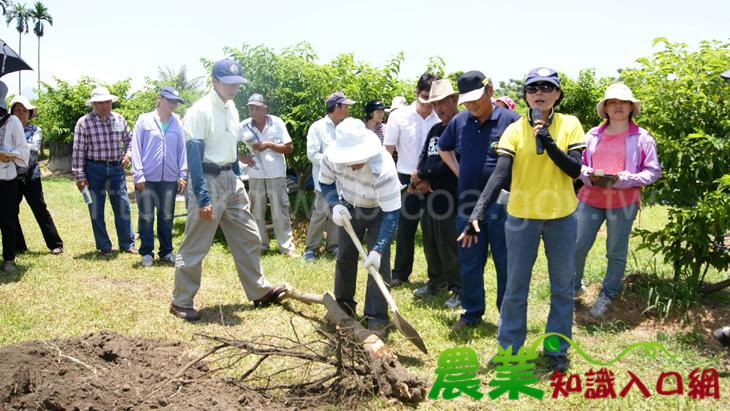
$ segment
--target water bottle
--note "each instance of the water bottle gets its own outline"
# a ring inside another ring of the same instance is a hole
[[[84,200],[87,205],[91,205],[92,203],[92,199],[88,186],[84,186],[84,187],[82,190],[82,196]]]

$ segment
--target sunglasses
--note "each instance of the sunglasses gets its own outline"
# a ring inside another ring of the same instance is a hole
[[[525,91],[529,94],[534,94],[540,91],[544,93],[550,93],[556,90],[558,88],[554,84],[550,83],[539,83],[537,84],[525,85]]]

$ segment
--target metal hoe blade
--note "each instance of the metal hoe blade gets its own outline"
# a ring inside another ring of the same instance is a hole
[[[389,292],[379,272],[371,266],[368,269],[369,275],[374,279],[380,290],[386,300],[394,318],[394,324],[399,331],[405,336],[407,340],[413,344],[424,353],[427,354],[427,349],[423,340],[419,334],[398,312],[396,304],[393,298]],[[353,242],[362,258],[366,258],[367,255],[354,231],[348,218],[345,218],[346,223],[344,228],[350,236]]]

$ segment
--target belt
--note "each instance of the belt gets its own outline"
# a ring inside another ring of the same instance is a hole
[[[97,164],[103,164],[109,166],[118,166],[122,163],[118,160],[111,161],[97,160],[87,159],[84,161]]]
[[[227,164],[222,166],[212,163],[203,162],[202,165],[203,172],[206,174],[210,174],[215,176],[219,175],[221,171],[233,170],[234,163]]]

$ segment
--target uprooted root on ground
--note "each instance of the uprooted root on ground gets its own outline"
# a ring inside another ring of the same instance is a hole
[[[198,361],[204,361],[211,371],[236,370],[236,384],[274,398],[291,406],[307,407],[331,404],[346,408],[361,405],[363,401],[378,395],[413,402],[423,400],[422,395],[404,398],[403,393],[392,390],[392,376],[387,372],[394,368],[373,359],[353,338],[351,330],[339,329],[332,335],[320,329],[310,335],[300,337],[292,324],[295,338],[263,335],[252,340],[239,340],[206,335],[199,335],[215,344],[209,352],[188,364],[191,368]],[[273,366],[267,367],[266,362],[274,362]],[[420,394],[424,390],[415,390]]]

